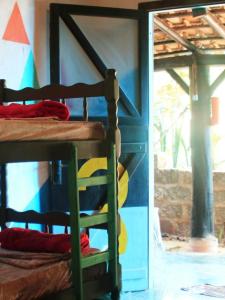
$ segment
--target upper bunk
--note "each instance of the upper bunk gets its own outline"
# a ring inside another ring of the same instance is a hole
[[[45,99],[57,101],[68,99],[78,99],[83,98],[83,120],[75,121],[64,121],[52,118],[45,117],[29,118],[10,118],[6,113],[6,117],[0,115],[0,163],[28,161],[66,160],[70,151],[69,144],[73,143],[77,146],[78,152],[78,158],[85,158],[106,156],[110,144],[115,144],[118,157],[120,152],[120,133],[118,128],[117,105],[119,97],[119,88],[115,70],[110,68],[107,72],[104,80],[95,84],[78,83],[71,86],[67,86],[55,84],[49,85],[38,89],[30,88],[25,88],[21,90],[13,90],[5,87],[5,80],[0,80],[0,101],[2,105],[7,105],[3,109],[10,103],[33,101],[39,101]],[[89,122],[88,117],[87,98],[91,98],[100,97],[104,97],[107,105],[107,123],[105,127],[102,122]],[[37,109],[39,104],[36,104]]]

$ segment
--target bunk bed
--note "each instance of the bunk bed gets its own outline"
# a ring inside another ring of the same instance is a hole
[[[29,228],[29,224],[40,224],[47,230],[49,226],[56,225],[64,226],[66,234],[70,226],[72,250],[71,254],[65,253],[60,256],[57,252],[53,254],[54,267],[51,272],[48,262],[47,269],[40,267],[41,273],[36,272],[36,277],[33,281],[29,266],[27,272],[28,280],[23,269],[22,282],[22,290],[18,290],[18,282],[11,288],[10,283],[0,282],[0,299],[6,299],[75,299],[79,300],[88,299],[94,299],[107,293],[111,293],[111,299],[119,299],[121,270],[118,258],[118,247],[119,223],[117,197],[118,189],[117,178],[117,165],[120,152],[120,133],[118,128],[117,109],[117,102],[119,97],[118,84],[115,74],[115,70],[111,69],[106,72],[105,80],[93,85],[79,83],[68,87],[54,84],[39,89],[27,88],[18,91],[6,88],[4,80],[0,80],[0,99],[1,103],[48,99],[57,100],[71,98],[75,100],[82,97],[84,102],[84,121],[62,121],[45,119],[25,120],[12,119],[0,120],[0,162],[3,169],[5,163],[36,161],[49,161],[54,162],[59,160],[68,161],[68,177],[69,213],[57,212],[51,212],[39,213],[35,211],[18,212],[7,206],[5,191],[1,191],[0,222],[2,233],[10,222],[19,222],[25,224],[25,228]],[[80,214],[79,201],[79,187],[87,187],[96,185],[106,185],[107,193],[108,213],[85,215]],[[93,228],[104,228],[108,233],[108,250],[101,252],[95,252],[85,256],[81,254],[80,239],[81,228]],[[93,157],[107,157],[107,174],[88,178],[77,178],[78,159],[88,159]],[[107,103],[107,127],[95,123],[91,124],[88,120],[87,105],[87,98],[104,96]],[[23,253],[19,252],[19,256],[29,261],[29,256],[38,255],[38,253]],[[0,248],[0,265],[5,255],[9,260],[8,251]],[[70,278],[70,282],[61,287],[61,283],[66,273]],[[60,282],[53,284],[53,290],[49,290],[53,277],[57,277]],[[7,295],[1,294],[5,283],[7,287]],[[35,127],[35,134],[27,135],[26,133]],[[38,284],[43,290],[38,289],[37,297],[34,293]],[[15,289],[14,298],[9,293]],[[67,126],[74,126],[75,130],[68,129]],[[39,253],[48,257],[51,253]],[[65,271],[60,278],[61,267]],[[49,125],[51,127],[50,134],[47,133]],[[63,129],[60,134],[56,134],[60,131],[61,125]],[[9,251],[12,256],[17,252]],[[0,268],[0,278],[1,272],[5,268]],[[11,279],[16,274],[15,269]],[[6,180],[3,175],[1,181]]]

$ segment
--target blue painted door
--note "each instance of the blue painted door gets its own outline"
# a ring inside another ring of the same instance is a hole
[[[140,290],[148,288],[148,237],[149,233],[148,226],[149,189],[148,128],[149,121],[148,112],[148,15],[140,10],[134,10],[59,4],[52,4],[50,14],[50,33],[51,39],[50,43],[51,81],[67,85],[77,82],[93,83],[102,79],[107,68],[116,68],[120,86],[119,115],[119,125],[122,136],[122,153],[120,160],[119,203],[122,225],[120,239],[120,259],[122,267],[123,290]],[[81,208],[85,210],[100,209],[104,205],[105,191],[92,188],[81,195]],[[105,167],[104,160],[93,159],[81,163],[79,173],[83,175],[89,176],[95,172],[102,172]],[[54,184],[52,188],[52,207],[58,209],[67,209],[64,201],[65,193],[64,185]],[[92,119],[104,119],[106,112],[106,108],[102,99],[97,99],[89,108],[89,114]],[[102,249],[106,246],[106,237],[101,233],[93,232],[91,244]],[[80,117],[82,113],[82,103],[78,101],[75,104],[68,100],[72,118]]]

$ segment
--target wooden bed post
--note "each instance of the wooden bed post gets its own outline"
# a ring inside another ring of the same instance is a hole
[[[119,272],[119,242],[119,238],[118,205],[118,159],[120,155],[121,151],[121,140],[120,131],[118,127],[118,120],[117,113],[118,109],[119,91],[119,86],[118,81],[116,78],[116,71],[113,69],[109,69],[106,74],[105,91],[106,98],[108,102],[108,118],[109,120],[107,136],[108,148],[107,162],[108,168],[108,176],[110,179],[108,185],[108,191],[107,195],[108,199],[108,206],[109,222],[108,226],[109,234],[109,250],[111,258],[109,262],[109,271],[112,275],[113,282],[112,299],[119,299],[119,295],[121,287],[120,277]]]
[[[77,148],[71,143],[71,155],[70,160],[68,166],[68,194],[69,198],[70,216],[70,221],[72,241],[72,259],[71,263],[72,277],[72,281],[75,293],[75,299],[83,300],[83,284],[81,260],[80,237],[80,213],[79,194],[79,190],[77,181],[78,167],[78,163]]]
[[[117,113],[118,109],[119,91],[119,84],[117,79],[116,78],[116,71],[113,69],[109,69],[106,71],[105,92],[105,96],[107,100],[108,120],[109,120],[107,136],[107,140],[113,142],[116,146],[117,157],[118,159],[121,153],[121,138],[120,131],[118,127],[118,118]]]

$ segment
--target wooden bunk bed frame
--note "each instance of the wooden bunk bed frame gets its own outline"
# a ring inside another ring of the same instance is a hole
[[[105,140],[59,141],[14,141],[0,142],[0,162],[3,167],[5,163],[17,162],[40,161],[52,161],[63,160],[68,161],[68,183],[69,205],[69,214],[61,212],[52,212],[40,213],[33,211],[19,212],[7,207],[6,198],[2,192],[2,196],[0,210],[0,225],[3,230],[6,226],[7,222],[24,222],[27,229],[30,224],[42,224],[47,230],[49,226],[56,225],[65,226],[65,232],[67,232],[67,227],[70,226],[72,239],[72,252],[71,256],[72,284],[71,288],[57,293],[46,296],[41,299],[75,299],[79,300],[88,299],[94,299],[107,293],[111,292],[111,299],[119,299],[121,284],[121,272],[118,257],[118,246],[119,224],[117,196],[118,192],[118,183],[117,166],[120,153],[120,133],[118,128],[117,107],[117,102],[119,98],[119,88],[115,70],[111,69],[107,71],[105,80],[93,85],[79,83],[69,87],[54,84],[39,89],[27,88],[18,91],[6,88],[3,80],[0,81],[0,99],[1,103],[32,100],[49,99],[84,98],[84,117],[87,118],[86,103],[86,98],[104,96],[107,102],[108,120],[107,132]],[[90,216],[80,217],[79,200],[79,187],[88,186],[101,185],[107,184],[107,194],[108,212]],[[91,228],[91,227],[107,229],[108,235],[108,249],[109,250],[85,257],[81,257],[80,244],[80,228]],[[87,178],[77,178],[78,160],[107,156],[108,169],[106,175]],[[99,278],[94,280],[83,282],[83,269],[101,263],[107,263],[107,272]]]

